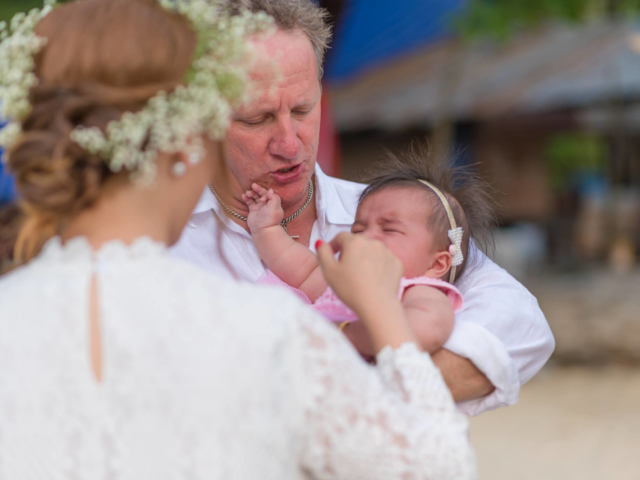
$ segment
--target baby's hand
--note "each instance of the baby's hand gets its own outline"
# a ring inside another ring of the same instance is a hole
[[[253,233],[258,230],[273,226],[279,225],[284,217],[284,212],[281,206],[281,198],[272,190],[267,190],[255,183],[252,186],[253,190],[249,190],[241,197],[247,204],[249,208],[249,213],[247,222],[250,230]]]

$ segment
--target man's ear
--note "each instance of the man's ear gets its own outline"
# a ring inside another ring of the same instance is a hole
[[[441,278],[446,275],[451,268],[452,258],[451,254],[447,251],[440,251],[435,254],[433,260],[432,265],[426,272],[425,276],[432,278]]]

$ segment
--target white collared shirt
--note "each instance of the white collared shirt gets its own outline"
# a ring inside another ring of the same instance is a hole
[[[476,415],[485,411],[516,403],[521,385],[534,376],[548,360],[555,346],[553,336],[535,298],[517,281],[476,249],[473,262],[456,285],[461,292],[465,303],[463,309],[457,313],[454,330],[445,348],[460,356],[470,359],[487,377],[496,388],[489,396],[458,404],[466,414]],[[248,232],[227,217],[210,190],[206,188],[179,241],[172,249],[172,254],[196,264],[218,275],[233,278],[229,264],[239,279],[254,282],[265,273],[266,267],[260,258]],[[313,247],[317,240],[331,241],[339,232],[349,231],[354,220],[359,196],[365,185],[328,177],[316,166],[316,199],[317,219],[313,226],[310,243]],[[221,228],[221,221],[227,228]]]

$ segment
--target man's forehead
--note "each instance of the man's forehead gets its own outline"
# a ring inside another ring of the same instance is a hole
[[[253,113],[270,112],[285,107],[293,108],[297,106],[307,106],[311,107],[319,101],[321,92],[318,85],[310,84],[294,84],[256,83],[254,86],[254,95],[249,98],[248,101],[236,108],[236,112],[240,113],[249,112]]]
[[[285,77],[302,73],[308,76],[312,72],[317,80],[317,64],[313,48],[309,39],[301,30],[284,31],[277,29],[273,33],[256,37],[251,41],[257,54],[256,62],[251,74],[254,81],[272,81]]]
[[[293,107],[306,105],[311,106],[320,100],[321,90],[319,82],[314,75],[309,76],[303,70],[283,78],[279,76],[259,81],[253,81],[252,90],[253,92],[247,102],[237,107],[236,112],[250,111],[254,112],[263,111],[271,111],[276,110],[283,106]]]

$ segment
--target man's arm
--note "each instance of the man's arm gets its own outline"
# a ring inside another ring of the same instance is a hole
[[[462,402],[487,396],[496,389],[486,376],[469,360],[444,349],[441,349],[431,355],[434,363],[440,370],[444,379],[456,402]],[[344,333],[358,351],[366,357],[373,357],[375,353],[365,326],[360,322],[356,322],[345,328]]]
[[[541,369],[553,351],[554,341],[548,325],[533,296],[509,274],[488,259],[464,276],[458,287],[464,296],[465,306],[457,315],[453,332],[443,349],[433,355],[434,362],[441,370],[445,380],[460,408],[467,414],[477,415],[485,411],[517,403],[520,387]],[[361,353],[367,355],[371,347],[364,328],[357,322],[345,329],[346,335]]]
[[[446,349],[442,349],[432,355],[432,359],[434,363],[440,370],[442,375],[456,402],[462,402],[487,396],[493,392],[495,388],[485,375],[469,360],[453,353]]]
[[[456,397],[469,398],[458,405],[467,414],[474,415],[497,408],[515,404],[518,398],[520,387],[538,372],[547,361],[554,349],[553,335],[533,295],[510,275],[474,248],[470,268],[456,285],[462,293],[465,303],[463,308],[456,316],[454,331],[443,348],[467,360],[480,371],[495,388],[489,393],[479,387],[473,396],[475,388],[458,393],[458,379],[466,379],[465,369],[455,374],[453,366],[444,367],[452,369],[445,376]],[[477,381],[472,381],[470,385],[476,385]]]

